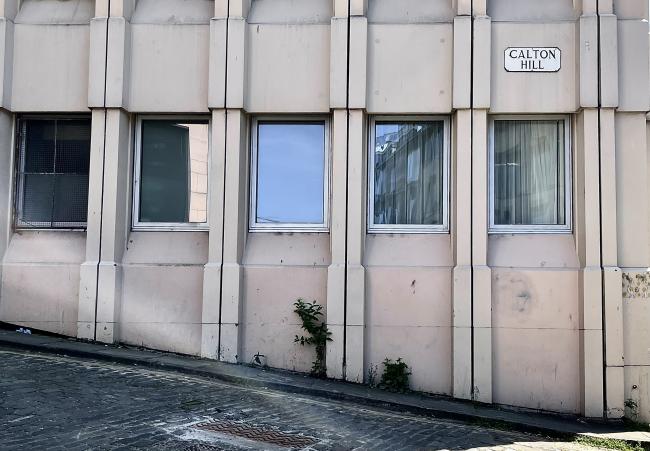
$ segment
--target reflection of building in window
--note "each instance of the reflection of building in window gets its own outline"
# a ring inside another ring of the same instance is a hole
[[[188,126],[189,132],[189,140],[190,150],[189,154],[190,162],[190,176],[189,223],[202,223],[207,221],[207,203],[208,181],[208,124],[180,124]]]
[[[142,135],[139,150],[139,198],[138,217],[135,224],[157,225],[204,223],[207,221],[207,207],[209,134],[207,121],[180,121],[147,119],[142,121],[141,130]]]
[[[432,122],[410,123],[377,123],[374,153],[374,206],[374,216],[372,220],[375,225],[437,225],[443,223],[444,147],[444,122]]]

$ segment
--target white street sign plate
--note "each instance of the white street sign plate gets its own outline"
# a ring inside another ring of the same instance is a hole
[[[508,47],[504,53],[504,60],[505,70],[509,72],[556,72],[560,70],[561,66],[561,50],[556,47]]]

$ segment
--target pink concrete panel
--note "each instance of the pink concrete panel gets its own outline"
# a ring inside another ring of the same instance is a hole
[[[523,270],[499,268],[492,268],[492,326],[497,327],[527,329],[546,328],[576,330],[579,326],[578,293],[578,272],[573,270]]]
[[[492,267],[559,268],[580,268],[573,235],[567,234],[496,234],[489,236],[488,245],[488,265]]]
[[[151,264],[155,263],[166,264],[205,264],[208,260],[208,232],[204,231],[196,232],[161,232],[145,231],[137,232],[130,232],[123,261],[126,264]]]
[[[435,393],[451,393],[452,330],[451,293],[452,276],[450,268],[370,266],[366,270],[366,341],[367,351],[365,356],[366,380],[371,366],[376,366],[380,375],[383,370],[382,362],[385,358],[396,359],[400,357],[408,364],[412,372],[410,379],[412,389]]]
[[[318,266],[329,265],[331,261],[330,254],[330,239],[329,234],[319,233],[302,233],[298,234],[278,233],[250,233],[247,238],[246,247],[243,259],[244,265],[301,265]]]
[[[79,292],[79,264],[51,264],[41,265],[37,263],[29,264],[8,264],[4,263],[2,277],[2,291],[0,295],[0,320],[41,330],[71,336],[76,336]]]
[[[190,354],[200,354],[203,275],[203,265],[184,266],[162,265],[128,265],[123,267],[123,286],[120,321],[120,340],[124,342],[162,350]]]
[[[452,322],[451,301],[451,289],[452,279],[451,268],[388,267],[367,267],[366,272],[366,318],[367,324],[381,326],[450,327]]]
[[[364,259],[364,266],[403,266],[407,267],[420,266],[437,266],[450,267],[454,266],[450,234],[397,234],[367,234],[366,239],[366,245]]]
[[[575,330],[493,328],[492,332],[493,366],[493,402],[500,404],[567,413],[579,413],[580,392],[579,355],[579,332]]]
[[[624,353],[626,365],[650,365],[650,349],[647,345],[650,341],[650,302],[645,298],[638,298],[630,299],[624,298],[623,303],[623,322],[625,326],[623,329],[624,341]]]
[[[242,350],[241,361],[248,363],[258,353],[265,355],[269,367],[309,372],[315,355],[313,347],[303,347],[294,342],[295,334],[301,334],[300,321],[294,310],[293,303],[299,298],[316,302],[324,307],[325,313],[327,288],[327,267],[319,266],[256,266],[244,266],[243,308],[241,320],[242,330]]]
[[[387,326],[367,325],[366,330],[365,378],[368,382],[368,371],[372,366],[377,368],[377,379],[378,383],[384,368],[382,363],[386,357],[395,360],[400,357],[408,364],[411,371],[410,382],[411,389],[430,393],[451,394],[452,388],[452,329],[448,327],[404,326]]]

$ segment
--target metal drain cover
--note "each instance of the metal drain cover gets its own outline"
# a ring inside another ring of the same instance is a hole
[[[208,422],[196,424],[193,427],[202,431],[215,432],[248,439],[284,447],[295,448],[302,448],[316,443],[317,442],[314,438],[291,434],[263,427],[255,426],[243,423],[231,421],[217,420]]]

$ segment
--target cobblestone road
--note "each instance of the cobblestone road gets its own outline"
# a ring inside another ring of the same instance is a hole
[[[589,449],[576,444],[553,442],[538,436],[498,430],[451,421],[364,407],[350,403],[231,385],[208,379],[132,366],[0,348],[0,450],[25,450],[58,449],[64,450],[109,449],[206,450],[284,449],[293,443],[297,448],[321,450],[370,449],[392,450],[407,449],[453,449],[576,450]]]

